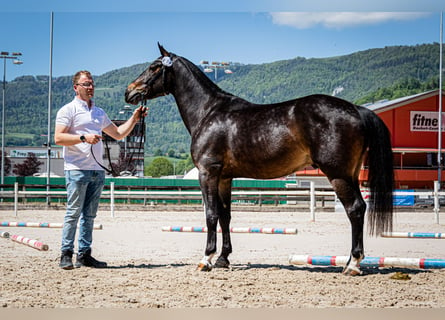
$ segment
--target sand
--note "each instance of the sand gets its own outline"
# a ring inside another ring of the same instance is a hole
[[[108,269],[81,268],[72,270],[59,269],[61,229],[0,227],[0,230],[38,240],[50,246],[48,251],[41,251],[0,237],[0,307],[7,308],[265,308],[445,308],[445,269],[426,270],[411,268],[362,268],[364,275],[352,277],[341,275],[342,267],[300,266],[289,265],[288,258],[294,254],[329,255],[350,255],[350,223],[343,213],[317,212],[315,222],[310,221],[309,212],[260,212],[232,211],[232,227],[255,227],[298,228],[298,235],[244,234],[232,234],[233,253],[229,257],[232,265],[230,269],[214,269],[209,272],[199,272],[196,268],[204,253],[206,233],[162,232],[162,226],[205,226],[205,215],[201,210],[189,211],[185,207],[183,211],[117,211],[112,218],[109,211],[100,211],[95,223],[103,225],[103,229],[94,231],[93,256],[108,263]],[[366,256],[428,258],[445,258],[445,239],[398,239],[365,236],[364,243]],[[395,212],[394,231],[419,232],[445,232],[444,222],[437,225],[433,211],[421,212]],[[0,211],[0,221],[63,222],[64,210],[36,210],[19,210],[17,218],[11,210]],[[408,275],[407,280],[391,279],[398,272]],[[217,247],[220,251],[221,238],[219,234]],[[440,221],[445,221],[445,215],[441,214]]]

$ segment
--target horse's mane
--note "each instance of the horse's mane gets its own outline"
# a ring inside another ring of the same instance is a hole
[[[227,95],[230,96],[234,96],[234,95],[223,90],[207,77],[204,72],[200,69],[193,63],[187,59],[183,57],[179,56],[177,56],[178,60],[182,61],[183,63],[192,74],[203,84],[210,90],[214,93],[217,94]]]

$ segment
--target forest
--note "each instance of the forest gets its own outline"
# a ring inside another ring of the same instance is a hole
[[[439,43],[411,46],[394,46],[362,51],[343,56],[318,59],[297,57],[291,59],[256,65],[238,63],[230,66],[232,74],[225,74],[222,69],[218,75],[217,85],[226,91],[255,103],[274,103],[317,93],[334,95],[360,105],[384,99],[392,99],[439,88]],[[5,106],[5,142],[7,146],[40,146],[47,142],[48,128],[48,75],[34,75],[19,77],[6,83]],[[150,111],[146,121],[146,140],[145,145],[146,155],[188,154],[190,137],[181,119],[172,95],[148,101]],[[139,75],[148,65],[148,63],[129,66],[94,76],[96,85],[95,103],[106,110],[111,119],[124,119],[129,113],[120,113],[125,106],[124,93],[127,85]],[[51,123],[51,138],[53,135],[55,118],[57,110],[73,98],[71,75],[53,78],[52,84]],[[207,75],[213,80],[214,72]],[[174,52],[180,56],[182,52]]]

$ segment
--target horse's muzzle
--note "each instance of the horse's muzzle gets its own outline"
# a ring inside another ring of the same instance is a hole
[[[139,102],[143,100],[143,94],[141,91],[134,89],[127,88],[126,92],[125,93],[125,101],[128,103],[135,105]]]

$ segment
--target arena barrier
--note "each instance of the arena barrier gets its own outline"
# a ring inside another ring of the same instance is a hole
[[[63,227],[63,223],[58,223],[38,222],[7,222],[5,221],[0,223],[1,228],[2,227],[27,227],[48,228],[61,228]],[[104,227],[100,224],[94,224],[93,228],[101,230]]]
[[[409,268],[432,269],[438,269],[445,268],[445,259],[412,258],[382,257],[365,257],[360,263],[360,267],[402,267]],[[289,263],[295,265],[306,265],[329,266],[345,266],[349,259],[349,256],[323,256],[301,255],[291,255],[289,258]]]
[[[19,243],[24,244],[38,250],[43,251],[47,251],[49,247],[45,244],[37,240],[32,239],[28,238],[18,235],[11,235],[10,238],[13,241]]]
[[[274,234],[297,234],[297,228],[267,228],[245,227],[233,227],[229,229],[233,233],[251,233]],[[202,227],[172,226],[164,226],[161,231],[170,232],[196,232],[198,233],[207,232],[207,227]],[[216,231],[221,232],[220,228]]]
[[[243,190],[233,190],[232,195],[232,201],[237,197],[246,197],[251,201],[255,201],[261,206],[263,200],[274,198],[274,201],[285,201],[289,204],[297,202],[290,198],[300,197],[310,197],[309,212],[310,210],[310,220],[315,222],[316,197],[323,197],[323,202],[326,197],[335,199],[335,195],[334,191],[328,191],[316,190],[312,180],[308,189],[300,188],[290,188],[286,187],[286,190],[259,190],[255,191]],[[144,206],[149,199],[157,200],[171,200],[202,199],[202,194],[198,187],[196,191],[178,190],[164,190],[160,191],[148,190],[115,190],[114,182],[110,181],[110,190],[104,190],[101,198],[110,199],[110,207],[111,217],[115,217],[115,199],[135,199],[143,200]],[[0,190],[0,198],[10,199],[14,199],[14,211],[16,218],[18,215],[18,204],[19,198],[42,198],[51,199],[51,197],[58,197],[66,198],[66,191],[49,190],[19,190],[19,185],[17,181],[14,184],[14,190]],[[415,192],[407,191],[396,191],[392,194],[396,197],[401,196],[416,196],[420,197],[433,198],[433,202],[436,219],[436,223],[439,224],[439,197],[445,196],[445,191],[440,191],[439,185],[438,181],[434,181],[434,191]],[[342,210],[338,200],[335,206]],[[8,184],[4,186],[10,187]]]
[[[383,232],[382,234],[381,232],[381,237],[396,238],[411,238],[430,239],[445,239],[445,234],[443,233],[436,233],[416,232]]]
[[[0,237],[5,238],[9,238],[10,235],[9,232],[0,231]]]

